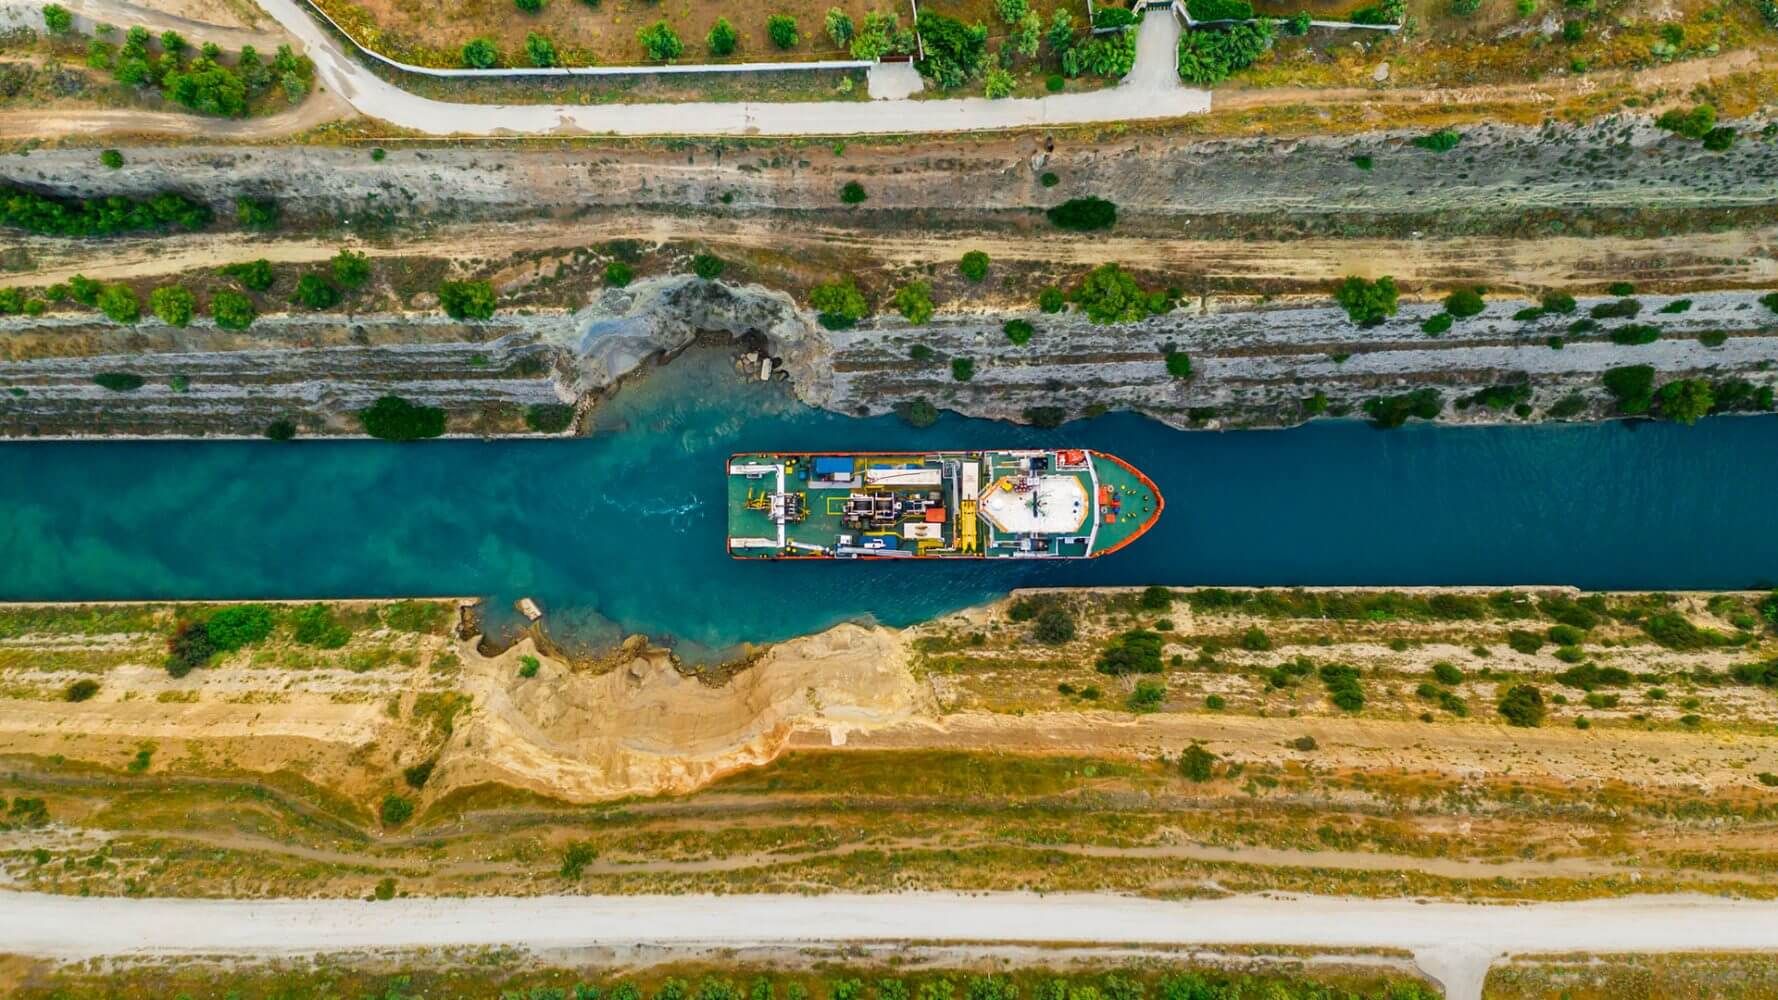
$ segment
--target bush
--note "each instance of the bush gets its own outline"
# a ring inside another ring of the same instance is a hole
[[[683,53],[684,44],[664,19],[638,30],[637,37],[648,60],[658,62],[667,62],[677,58]]]
[[[1441,154],[1455,148],[1461,142],[1461,135],[1453,130],[1449,129],[1444,129],[1430,134],[1414,138],[1411,142],[1416,147]]]
[[[340,293],[337,287],[325,277],[314,273],[307,273],[300,277],[292,300],[311,310],[324,310],[337,305],[340,299]]]
[[[892,301],[897,311],[912,324],[923,324],[930,320],[935,310],[931,295],[930,285],[924,281],[913,281],[897,290]]]
[[[1050,645],[1059,645],[1074,640],[1076,633],[1076,623],[1072,612],[1066,607],[1058,603],[1051,603],[1038,612],[1033,627],[1033,636],[1037,641]]]
[[[225,266],[219,270],[224,275],[234,278],[249,290],[262,292],[267,290],[273,285],[275,278],[269,261],[262,259]]]
[[[99,294],[97,302],[98,308],[112,321],[125,324],[135,323],[140,319],[141,309],[140,301],[133,289],[128,286],[120,284],[106,284]]]
[[[1345,309],[1351,321],[1363,327],[1372,327],[1382,324],[1388,317],[1397,314],[1399,291],[1391,276],[1384,276],[1373,281],[1357,276],[1348,276],[1335,288],[1335,301]]]
[[[1537,633],[1524,630],[1516,629],[1509,631],[1507,639],[1509,647],[1520,653],[1529,654],[1536,654],[1546,642],[1545,638]]]
[[[721,276],[725,269],[727,263],[721,258],[711,253],[698,253],[692,258],[691,263],[693,273],[702,280],[715,280]]]
[[[626,287],[633,279],[633,271],[629,264],[622,261],[615,260],[608,262],[604,270],[604,280],[607,285],[614,287]]]
[[[1058,427],[1067,420],[1067,410],[1060,406],[1034,406],[1025,408],[1022,414],[1026,422],[1035,427],[1046,429],[1051,429]]]
[[[1363,409],[1376,428],[1385,429],[1400,427],[1411,417],[1428,420],[1435,419],[1443,410],[1443,400],[1438,390],[1429,387],[1394,396],[1370,398],[1364,402]]]
[[[980,251],[968,251],[962,257],[959,264],[959,271],[964,277],[973,282],[979,282],[985,279],[989,270],[990,261],[987,253]]]
[[[847,49],[855,35],[855,25],[849,15],[838,7],[828,9],[825,18],[825,30],[836,49]]]
[[[149,305],[155,316],[163,322],[176,327],[185,327],[189,325],[196,311],[196,301],[191,292],[179,285],[162,286],[152,291],[149,298]]]
[[[1188,0],[1186,7],[1193,21],[1241,20],[1246,20],[1254,18],[1254,8],[1249,0]]]
[[[1575,626],[1566,624],[1559,624],[1547,629],[1546,636],[1549,641],[1560,646],[1577,646],[1585,641],[1586,634],[1584,630]]]
[[[1571,314],[1577,309],[1577,303],[1573,296],[1563,292],[1548,292],[1541,297],[1540,306],[1545,312],[1563,314]]]
[[[1232,74],[1250,66],[1272,46],[1275,34],[1271,22],[1263,20],[1255,23],[1238,24],[1222,29],[1196,29],[1185,32],[1178,43],[1176,58],[1178,75],[1186,82],[1206,86],[1218,83]]]
[[[72,32],[74,24],[72,12],[58,4],[45,4],[42,10],[42,16],[46,29],[52,34],[60,35]]]
[[[556,66],[559,60],[559,55],[552,41],[546,36],[533,32],[527,34],[525,41],[526,56],[532,67],[547,68]]]
[[[1135,673],[1148,674],[1160,673],[1162,669],[1161,653],[1164,641],[1158,633],[1143,629],[1133,629],[1116,636],[1100,651],[1096,663],[1097,672],[1111,675],[1122,675]]]
[[[117,149],[107,149],[101,152],[99,159],[101,164],[109,169],[121,169],[125,163],[124,155]]]
[[[951,372],[954,380],[962,382],[971,381],[975,372],[975,365],[972,358],[964,357],[954,357],[951,361]]]
[[[1685,110],[1675,108],[1661,114],[1656,120],[1656,126],[1688,139],[1703,140],[1716,125],[1717,113],[1713,105],[1701,104]]]
[[[1596,304],[1589,312],[1590,316],[1595,319],[1623,319],[1632,318],[1639,314],[1642,304],[1637,300],[1630,298],[1622,298],[1613,302]]]
[[[366,284],[371,276],[371,265],[367,255],[347,248],[341,248],[331,260],[332,278],[341,286],[348,289],[357,289]]]
[[[222,651],[232,651],[262,641],[270,635],[275,622],[271,610],[263,605],[245,604],[226,607],[215,612],[205,622],[206,631],[215,648]]]
[[[494,69],[499,63],[499,52],[493,41],[486,38],[476,38],[462,46],[460,53],[460,60],[463,66],[472,69]]]
[[[244,330],[250,327],[256,318],[257,312],[251,300],[244,294],[228,289],[221,289],[212,294],[209,306],[210,313],[218,327],[227,330]]]
[[[1214,766],[1220,759],[1195,742],[1182,751],[1179,763],[1181,774],[1193,783],[1206,783],[1214,778]]]
[[[417,790],[423,788],[428,781],[436,765],[436,760],[426,760],[406,768],[402,772],[404,781],[409,787]]]
[[[1266,632],[1257,626],[1251,626],[1243,634],[1240,641],[1241,648],[1250,651],[1268,651],[1273,648],[1273,644]]]
[[[584,842],[573,842],[566,847],[560,872],[563,879],[573,881],[581,877],[586,866],[596,859],[597,853],[591,844]],[[619,991],[613,990],[610,996],[615,1000]]]
[[[1323,664],[1317,672],[1328,691],[1330,699],[1336,706],[1345,711],[1356,712],[1364,708],[1365,696],[1359,681],[1358,671],[1352,667],[1340,664]]]
[[[1649,365],[1618,366],[1607,370],[1603,376],[1603,384],[1615,401],[1618,414],[1625,415],[1639,415],[1648,413],[1653,403],[1653,391],[1654,369]]]
[[[1185,353],[1169,349],[1164,356],[1165,367],[1169,375],[1175,379],[1184,380],[1190,379],[1194,374],[1191,360]]]
[[[1143,291],[1132,276],[1115,263],[1107,263],[1092,270],[1069,295],[1069,300],[1080,306],[1092,322],[1102,324],[1133,322],[1168,311],[1173,306],[1162,291]]]
[[[379,813],[382,824],[387,827],[394,827],[402,825],[413,815],[414,809],[413,804],[405,798],[396,794],[392,793],[385,796],[380,804]]]
[[[1689,426],[1710,413],[1715,403],[1711,385],[1708,380],[1701,378],[1675,380],[1661,387],[1658,394],[1660,412],[1663,417]]]
[[[1519,727],[1539,727],[1544,720],[1546,711],[1542,693],[1536,686],[1526,684],[1512,686],[1497,704],[1497,711],[1511,725]]]
[[[242,196],[235,199],[237,222],[245,228],[260,230],[276,229],[281,217],[281,210],[276,202],[268,199],[255,199]]]
[[[1421,325],[1421,331],[1429,336],[1438,336],[1452,329],[1454,319],[1450,312],[1441,312],[1426,319]]]
[[[955,19],[936,13],[929,8],[918,12],[915,28],[924,44],[925,57],[916,63],[919,72],[935,82],[940,88],[948,90],[962,86],[981,74],[985,58],[988,28],[984,25],[967,26]]]
[[[785,14],[775,14],[767,18],[767,34],[774,45],[781,49],[792,49],[798,42],[800,37],[796,20],[792,16]]]
[[[1040,291],[1038,298],[1038,307],[1043,313],[1054,314],[1062,312],[1065,308],[1067,299],[1061,289],[1054,286],[1047,286]]]
[[[821,322],[830,329],[842,329],[850,326],[869,315],[871,308],[851,277],[843,277],[818,285],[811,289],[809,297],[810,304],[818,312]]]
[[[264,437],[273,441],[289,441],[296,436],[297,428],[293,421],[286,418],[279,418],[270,422],[262,433]]]
[[[133,373],[125,372],[101,372],[92,376],[92,382],[110,391],[123,392],[129,392],[141,388],[145,383],[142,377]]]
[[[494,316],[497,301],[496,294],[490,281],[484,280],[446,281],[437,289],[441,308],[449,317],[460,320],[488,320]]]
[[[575,410],[572,405],[557,403],[539,403],[528,406],[525,411],[524,418],[527,428],[538,433],[556,434],[568,429],[573,422]]]
[[[1457,319],[1470,318],[1485,311],[1485,303],[1480,292],[1472,287],[1453,291],[1443,301],[1447,313]]]
[[[738,33],[726,17],[719,17],[713,24],[706,37],[707,47],[711,54],[717,56],[727,56],[734,52],[739,40]]]
[[[389,395],[378,398],[370,407],[358,413],[363,428],[369,436],[390,441],[409,441],[437,437],[444,433],[446,416],[442,409],[410,402],[398,396]]]
[[[938,421],[938,410],[925,398],[917,398],[912,400],[896,404],[895,412],[905,423],[916,428],[930,427]]]
[[[1003,324],[1003,332],[1011,343],[1022,346],[1028,343],[1032,338],[1035,332],[1033,324],[1023,319],[1012,319]]]
[[[1454,686],[1461,683],[1464,678],[1463,672],[1451,662],[1441,660],[1433,664],[1433,674],[1439,683],[1449,686]]]
[[[292,636],[296,642],[325,649],[336,649],[345,646],[350,640],[351,632],[335,618],[327,604],[315,603],[301,607],[291,614]]]
[[[864,202],[868,196],[861,184],[856,181],[849,181],[841,188],[840,199],[843,204],[854,205]]]
[[[212,218],[208,208],[179,194],[161,193],[143,201],[114,196],[79,201],[48,197],[0,183],[0,225],[42,235],[78,237],[97,237],[136,232],[178,229],[195,230],[207,225]]]
[[[1144,713],[1158,710],[1165,700],[1167,689],[1163,683],[1151,680],[1140,680],[1135,686],[1125,703],[1127,709],[1133,712]]]
[[[527,679],[535,677],[540,670],[540,661],[537,657],[530,655],[524,655],[520,657],[521,665],[518,671],[518,676]]]
[[[1095,231],[1112,227],[1116,221],[1116,205],[1108,200],[1090,197],[1071,199],[1047,210],[1046,215],[1050,222],[1060,228],[1073,231]]]
[[[164,665],[168,673],[176,678],[185,676],[193,669],[207,665],[217,651],[204,622],[188,621],[177,625],[168,643],[168,655]]]

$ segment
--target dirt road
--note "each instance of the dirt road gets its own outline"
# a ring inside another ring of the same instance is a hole
[[[1656,952],[1769,949],[1778,943],[1778,904],[1683,896],[1508,906],[1313,897],[1251,896],[1173,902],[1093,894],[1036,895],[1007,893],[978,895],[932,894],[797,896],[577,897],[256,902],[103,898],[0,894],[0,938],[11,952],[66,960],[111,955],[292,954],[388,948],[510,946],[540,949],[629,944],[736,947],[858,941],[1085,942],[1101,944],[1258,944],[1329,948],[1404,948],[1456,998],[1476,998],[1488,965],[1502,955],[1549,952]]]

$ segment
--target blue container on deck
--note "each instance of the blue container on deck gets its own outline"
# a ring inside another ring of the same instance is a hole
[[[813,472],[817,477],[838,478],[851,476],[854,469],[854,458],[846,456],[815,456],[813,460]]]

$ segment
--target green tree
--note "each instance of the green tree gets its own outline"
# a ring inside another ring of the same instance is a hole
[[[483,37],[473,39],[464,45],[460,51],[460,58],[463,66],[473,69],[490,69],[499,66],[499,53],[494,41]]]
[[[386,827],[397,827],[405,823],[413,815],[414,809],[413,804],[407,799],[391,792],[383,798],[379,808],[379,814],[382,824]]]
[[[727,56],[734,52],[739,40],[738,33],[726,17],[719,17],[713,24],[707,35],[707,47],[711,54],[717,56]]]
[[[1012,96],[1016,89],[1016,81],[1012,74],[1003,69],[997,67],[989,70],[986,75],[984,82],[984,96],[990,99],[1001,99]]]
[[[110,391],[123,392],[130,392],[140,388],[145,384],[145,380],[139,375],[129,372],[101,372],[92,376],[92,382]]]
[[[604,279],[606,284],[613,287],[626,287],[633,279],[633,269],[626,263],[619,260],[613,260],[608,263],[604,270]]]
[[[211,295],[209,306],[210,312],[218,326],[223,329],[236,331],[248,329],[256,319],[257,313],[252,301],[244,294],[228,289],[220,289]]]
[[[302,644],[325,649],[337,649],[347,645],[352,631],[339,622],[327,604],[313,603],[294,610],[290,615],[291,634],[295,641]]]
[[[236,213],[239,224],[246,228],[258,230],[269,230],[277,228],[282,212],[276,202],[268,199],[256,199],[243,196],[236,199]]]
[[[895,412],[905,423],[916,428],[930,427],[937,422],[939,414],[937,409],[926,398],[917,398],[896,404]]]
[[[844,277],[820,284],[811,289],[809,299],[811,306],[818,312],[821,322],[830,329],[841,329],[851,326],[868,315],[871,308],[851,277]]]
[[[1143,290],[1132,276],[1115,263],[1107,263],[1091,271],[1069,295],[1069,301],[1079,305],[1092,322],[1103,324],[1133,322],[1168,310],[1172,305],[1163,292]]]
[[[1110,228],[1115,224],[1117,215],[1116,204],[1096,196],[1071,199],[1046,211],[1047,218],[1059,228],[1075,231],[1093,231]]]
[[[121,169],[125,163],[125,158],[119,150],[113,149],[106,149],[100,153],[100,161],[103,166],[111,170]]]
[[[787,50],[796,46],[800,38],[797,22],[794,17],[787,14],[780,13],[769,16],[766,23],[768,37],[778,49]]]
[[[1530,684],[1519,684],[1511,687],[1497,704],[1497,711],[1511,725],[1519,727],[1536,727],[1541,725],[1546,715],[1545,703],[1540,689]]]
[[[1607,370],[1602,377],[1604,387],[1614,397],[1618,414],[1630,416],[1645,414],[1652,408],[1654,397],[1654,369],[1649,365],[1617,366]]]
[[[1060,313],[1065,309],[1067,298],[1060,288],[1053,286],[1047,286],[1040,291],[1038,298],[1038,306],[1043,313],[1050,314]]]
[[[530,14],[535,14],[541,12],[545,5],[546,0],[514,0],[515,7],[522,12]]]
[[[58,4],[51,3],[44,6],[42,10],[42,16],[46,28],[51,34],[64,35],[72,32],[74,26],[73,15],[68,9]]]
[[[572,425],[575,413],[574,406],[560,403],[539,403],[528,406],[525,411],[525,424],[531,430],[538,433],[556,434],[566,430]]]
[[[1702,141],[1716,125],[1717,113],[1715,108],[1708,104],[1700,104],[1688,109],[1672,109],[1659,116],[1656,120],[1656,126],[1686,138]]]
[[[1686,425],[1692,425],[1710,413],[1715,402],[1710,382],[1703,378],[1691,378],[1670,382],[1660,388],[1658,395],[1661,416]]]
[[[1003,332],[1011,343],[1022,347],[1031,340],[1035,332],[1033,324],[1023,319],[1012,319],[1003,324]]]
[[[825,30],[836,49],[847,49],[855,35],[855,24],[847,13],[839,8],[835,7],[827,11],[825,17]]]
[[[359,412],[360,423],[367,434],[380,439],[394,441],[410,441],[438,437],[444,433],[446,416],[442,409],[414,403],[397,396],[381,396],[368,408]]]
[[[527,34],[525,41],[526,54],[531,66],[538,68],[550,68],[558,65],[559,57],[557,50],[553,43],[547,36],[533,32]]]
[[[1114,637],[1100,652],[1096,662],[1098,672],[1113,675],[1137,673],[1149,674],[1160,673],[1162,669],[1161,652],[1165,642],[1159,633],[1143,629],[1133,629]]]
[[[290,441],[296,436],[297,428],[294,422],[287,418],[278,418],[270,422],[263,432],[263,436],[272,441]]]
[[[925,57],[916,63],[919,72],[946,90],[960,87],[979,76],[984,68],[988,30],[985,25],[978,24],[970,26],[926,8],[918,12],[916,27],[925,49]]]
[[[219,651],[232,651],[264,641],[271,633],[275,624],[274,616],[267,606],[256,604],[229,605],[211,614],[204,624],[211,641]]]
[[[924,324],[930,320],[935,310],[929,283],[922,281],[912,281],[898,289],[893,298],[893,303],[898,312],[912,324]]]
[[[951,359],[951,369],[953,380],[964,382],[972,380],[975,373],[975,364],[972,358],[959,356]]]
[[[637,37],[648,60],[658,62],[668,62],[679,57],[683,52],[684,46],[679,37],[663,19],[638,30]]]
[[[134,290],[127,285],[117,284],[106,284],[99,293],[97,299],[97,306],[108,318],[117,323],[130,324],[140,320],[141,308],[140,300]]]
[[[266,291],[273,285],[275,277],[268,260],[262,259],[229,265],[220,269],[222,274],[236,279],[246,288],[253,291]]]
[[[179,285],[170,285],[157,288],[150,293],[149,302],[150,309],[161,321],[176,327],[185,327],[189,325],[196,311],[196,300],[191,292]]]
[[[1444,300],[1446,312],[1456,319],[1470,318],[1485,311],[1485,303],[1479,289],[1465,288],[1452,291]]]
[[[973,282],[979,282],[985,279],[989,271],[990,261],[987,253],[977,250],[965,252],[959,263],[959,271],[964,277]]]
[[[1214,778],[1214,768],[1220,758],[1205,749],[1195,741],[1180,754],[1179,767],[1182,775],[1194,783],[1206,783]]]
[[[1038,612],[1033,625],[1033,637],[1038,641],[1048,645],[1060,645],[1074,640],[1077,631],[1075,617],[1068,608],[1058,603],[1051,603]]]
[[[340,300],[340,291],[331,281],[319,274],[308,273],[301,276],[296,287],[293,300],[311,310],[324,310],[335,306]]]
[[[1365,328],[1378,325],[1397,313],[1399,292],[1392,277],[1384,276],[1373,281],[1357,276],[1348,276],[1335,288],[1335,301],[1346,310],[1351,321]]]
[[[862,185],[856,181],[849,181],[841,188],[840,197],[841,202],[848,205],[855,205],[864,202],[868,197]]]
[[[1169,375],[1175,379],[1184,380],[1190,379],[1194,375],[1192,361],[1185,353],[1170,349],[1165,352],[1165,366]]]
[[[341,248],[331,260],[331,268],[334,281],[346,289],[357,289],[367,283],[371,275],[371,265],[367,255],[347,248]]]
[[[721,276],[725,269],[726,263],[721,257],[708,253],[698,253],[692,258],[691,263],[693,273],[702,280],[715,280]]]
[[[441,307],[450,318],[461,320],[487,320],[493,317],[497,304],[497,297],[491,282],[486,280],[470,280],[466,281],[448,281],[441,284],[437,292]]]

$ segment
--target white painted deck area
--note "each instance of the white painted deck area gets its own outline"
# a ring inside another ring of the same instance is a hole
[[[1032,492],[1016,492],[1003,489],[1004,480],[992,484],[980,499],[979,510],[1001,533],[1075,534],[1084,526],[1091,509],[1090,499],[1080,479],[1072,475],[1049,475],[1036,478],[1035,505]]]

